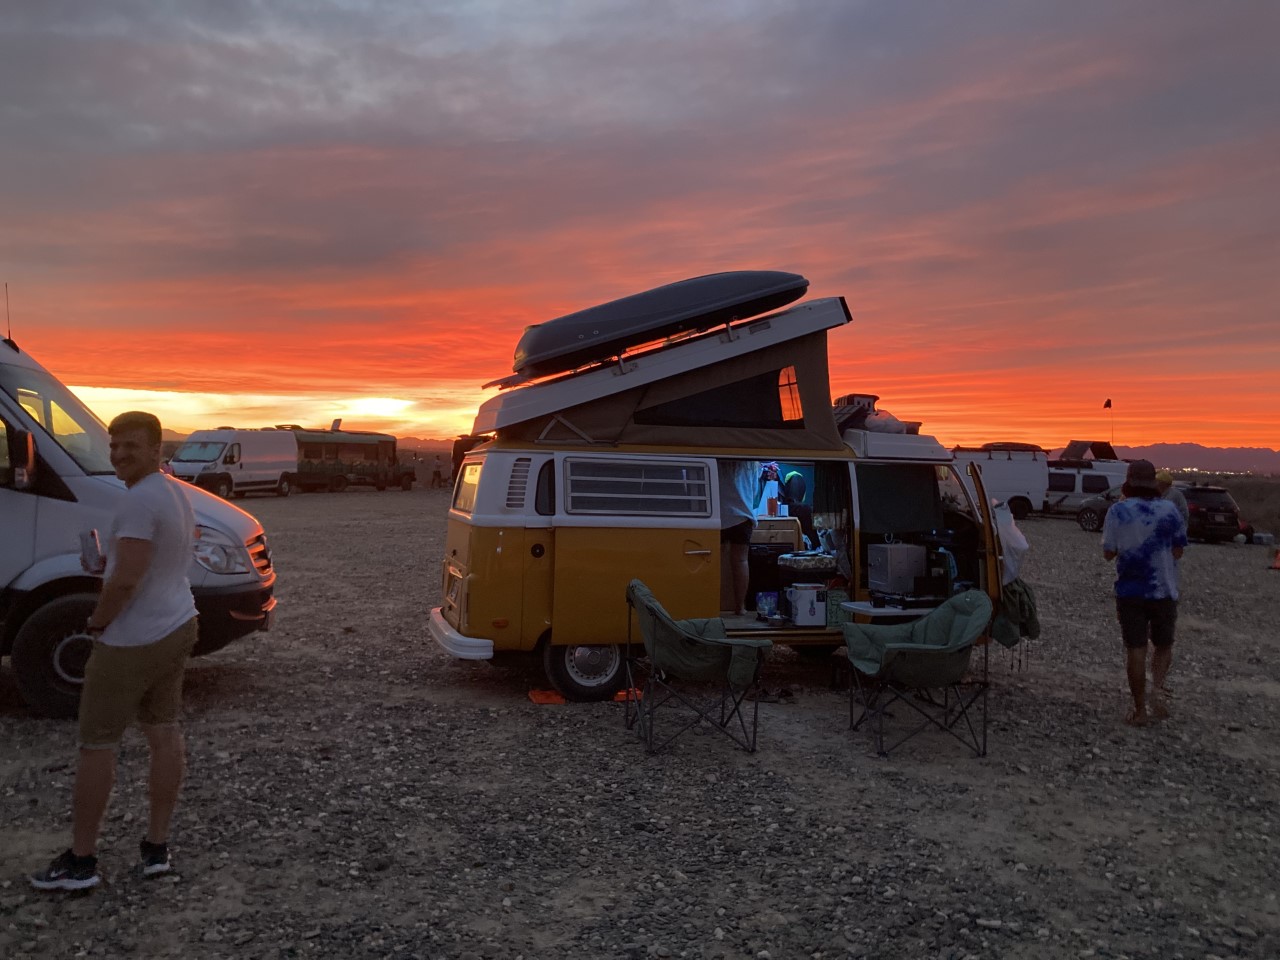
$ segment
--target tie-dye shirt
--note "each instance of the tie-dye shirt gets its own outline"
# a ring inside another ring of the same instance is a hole
[[[1129,498],[1111,505],[1104,522],[1102,542],[1103,550],[1116,553],[1116,569],[1115,594],[1117,598],[1178,599],[1178,570],[1172,551],[1174,547],[1186,547],[1186,525],[1174,504],[1162,499]]]

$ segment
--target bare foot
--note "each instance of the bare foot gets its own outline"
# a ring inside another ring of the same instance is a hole
[[[1163,690],[1158,690],[1152,699],[1151,708],[1151,716],[1158,720],[1163,720],[1169,718],[1169,713],[1166,695]]]
[[[1124,722],[1129,725],[1137,727],[1145,726],[1147,722],[1147,718],[1145,709],[1134,706],[1129,711],[1125,718]]]

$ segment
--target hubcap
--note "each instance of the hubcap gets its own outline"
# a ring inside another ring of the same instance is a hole
[[[570,648],[566,651],[565,664],[568,673],[575,681],[583,686],[595,686],[607,681],[617,668],[620,661],[620,655],[618,646],[579,646]]]
[[[92,650],[92,639],[82,631],[66,635],[54,648],[52,661],[54,670],[59,679],[68,684],[75,686],[83,685],[85,668]]]

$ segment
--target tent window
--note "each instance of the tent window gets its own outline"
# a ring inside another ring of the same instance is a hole
[[[635,423],[642,425],[802,429],[804,425],[800,405],[798,386],[794,366],[751,376],[745,379],[722,384],[700,392],[638,410],[633,417]]]
[[[780,371],[778,377],[779,398],[782,417],[783,421],[803,421],[803,414],[795,366],[788,366]]]

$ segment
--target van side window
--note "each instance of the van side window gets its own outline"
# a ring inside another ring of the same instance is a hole
[[[1095,494],[1107,492],[1111,484],[1111,478],[1104,475],[1091,475],[1087,474],[1082,477],[1082,489],[1084,493]]]
[[[552,516],[555,512],[555,461],[549,460],[543,463],[538,475],[535,496],[535,509],[537,514],[544,516]]]
[[[481,473],[482,462],[469,462],[463,464],[455,489],[452,505],[453,509],[469,514],[474,510]]]
[[[900,536],[910,533],[926,533],[943,527],[943,509],[937,474],[933,466],[926,464],[861,464],[856,465],[860,523],[863,533],[878,535],[889,534]]]
[[[0,485],[7,485],[13,482],[12,471],[12,464],[10,458],[8,424],[0,419]]]
[[[241,448],[239,443],[232,443],[224,456],[223,463],[229,465],[234,465],[240,461],[240,456]]]
[[[1076,477],[1074,473],[1050,471],[1048,477],[1048,489],[1051,492],[1064,493],[1075,493]]]
[[[617,460],[570,458],[565,460],[566,508],[569,514],[607,514],[697,517],[711,517],[711,502],[707,465],[698,463],[633,459]]]

